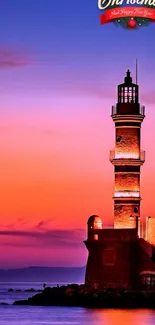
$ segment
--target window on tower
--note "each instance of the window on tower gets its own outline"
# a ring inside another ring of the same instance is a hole
[[[118,136],[116,140],[118,142],[122,141],[121,140],[121,136]]]
[[[136,92],[136,88],[134,87],[133,88],[132,98],[134,103],[135,103],[135,99],[136,95],[135,97]]]
[[[133,83],[132,84],[132,79],[130,75],[130,71],[127,71],[127,76],[126,76],[123,84],[118,85],[118,107],[119,109],[119,104],[130,104],[128,103],[138,104],[138,85]],[[129,105],[126,105],[126,109],[125,107],[124,109],[126,114],[129,112],[130,114],[131,112],[128,106],[128,109],[127,106]],[[132,105],[131,107],[130,106],[131,110],[133,109]],[[137,113],[138,111],[138,106],[137,107]],[[126,110],[127,108],[127,112]]]
[[[154,273],[152,274],[147,273],[142,275],[141,274],[140,279],[142,289],[147,290],[154,290],[155,288],[155,275]]]
[[[121,96],[121,103],[133,103],[131,102],[135,103],[135,99],[136,95],[134,94],[136,94],[135,87],[131,88],[133,87],[122,87],[121,90],[120,94]]]
[[[138,213],[138,207],[134,207],[134,213]]]
[[[128,87],[124,88],[124,101],[125,103],[128,102],[128,88],[126,88]]]
[[[118,88],[118,102],[121,103],[136,103],[138,99],[138,90],[137,88],[133,86],[134,87],[128,87],[122,86]]]
[[[133,101],[132,94],[132,88],[130,86],[129,91],[129,102],[131,103]]]

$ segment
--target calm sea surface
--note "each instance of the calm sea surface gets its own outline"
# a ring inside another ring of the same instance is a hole
[[[29,325],[33,324],[38,325],[46,324],[59,325],[59,324],[64,325],[72,324],[81,325],[148,325],[155,325],[155,310],[96,310],[82,308],[54,307],[39,307],[19,306],[15,306],[11,305],[14,300],[25,299],[33,294],[29,293],[21,292],[13,292],[9,293],[8,290],[10,288],[16,289],[20,289],[24,290],[29,288],[42,289],[42,283],[27,283],[29,282],[23,283],[0,283],[0,302],[6,302],[11,304],[6,306],[0,305],[0,325]],[[48,287],[56,284],[47,283]]]

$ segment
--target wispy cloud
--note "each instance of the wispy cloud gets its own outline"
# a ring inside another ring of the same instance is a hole
[[[0,231],[1,240],[3,245],[7,245],[14,246],[18,245],[19,247],[19,240],[20,238],[21,245],[27,247],[25,246],[31,247],[29,246],[42,247],[81,247],[82,244],[83,246],[83,241],[85,238],[85,230],[81,229],[56,229],[43,231],[43,227],[47,224],[43,222],[40,222],[37,226],[37,228],[40,227],[41,231],[35,230],[11,230],[7,229],[3,230]],[[8,237],[7,241],[2,241],[2,236]],[[13,240],[14,241],[11,241],[11,237],[15,239],[16,237],[17,241],[17,242]]]
[[[36,226],[36,229],[44,231],[47,231],[49,228],[51,224],[55,219],[53,218],[51,219],[43,220],[39,222]]]
[[[14,49],[13,48],[5,47],[0,47],[0,68],[11,68],[22,67],[26,66],[30,64],[30,59],[28,55],[28,54],[23,51]]]
[[[26,220],[23,218],[18,218],[16,222],[9,224],[5,224],[7,225],[0,224],[0,227],[3,229],[9,230],[11,231],[19,228],[20,226],[20,228],[26,225]]]

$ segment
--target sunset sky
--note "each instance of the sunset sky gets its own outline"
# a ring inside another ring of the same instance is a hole
[[[110,23],[101,27],[99,21],[100,10],[97,5],[97,0],[78,1],[68,0],[1,0],[0,8],[0,153],[0,267],[20,267],[34,265],[57,266],[82,266],[86,264],[87,252],[83,242],[87,238],[86,225],[88,217],[92,214],[100,214],[106,227],[113,224],[113,168],[109,161],[109,151],[114,148],[114,125],[111,118],[111,106],[116,104],[116,86],[123,81],[127,69],[130,68],[135,82],[135,58],[139,60],[140,103],[146,106],[146,118],[142,125],[142,149],[146,151],[146,162],[141,171],[141,194],[142,198],[141,213],[142,219],[149,215],[155,216],[154,206],[155,170],[155,98],[154,84],[155,80],[155,23],[137,30],[129,31]]]

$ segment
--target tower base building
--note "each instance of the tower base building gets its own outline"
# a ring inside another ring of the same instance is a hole
[[[113,197],[114,207],[114,228],[105,230],[102,226],[102,220],[96,215],[91,216],[88,220],[88,233],[87,240],[84,242],[88,251],[88,258],[86,270],[85,281],[85,285],[96,285],[106,288],[118,288],[155,289],[155,219],[148,217],[145,226],[142,227],[140,216],[140,204],[141,200],[140,191],[140,171],[141,167],[145,161],[145,152],[141,150],[141,125],[145,116],[145,108],[139,104],[139,88],[137,84],[132,83],[132,79],[128,70],[123,84],[118,85],[118,101],[115,107],[112,107],[112,118],[115,124],[115,149],[110,152],[110,160],[114,167],[114,193]]]

